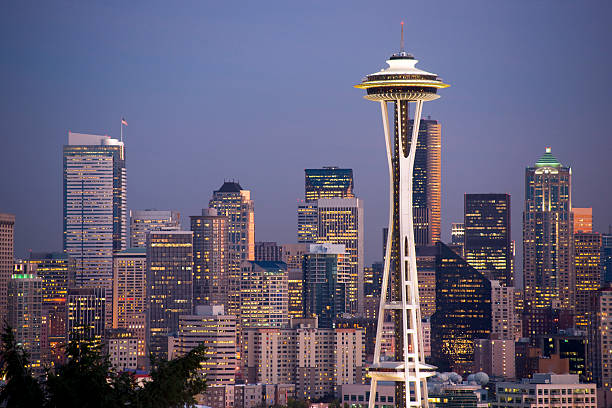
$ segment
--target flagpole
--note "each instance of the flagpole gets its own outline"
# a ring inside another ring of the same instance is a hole
[[[120,141],[123,142],[123,120],[122,118],[121,122]]]

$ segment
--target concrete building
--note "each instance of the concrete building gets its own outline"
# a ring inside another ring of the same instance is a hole
[[[206,345],[206,354],[208,359],[201,364],[206,377],[208,386],[217,386],[234,384],[238,365],[237,359],[236,332],[237,321],[235,316],[225,315],[223,305],[200,305],[195,307],[195,314],[179,316],[179,327],[177,335],[171,342],[168,358],[172,359],[186,354],[196,347],[202,344]]]
[[[288,284],[287,265],[283,262],[261,261],[246,261],[241,264],[241,285],[240,296],[241,300],[239,314],[241,329],[264,327],[285,327],[288,323]]]
[[[518,317],[515,312],[515,300],[514,287],[502,286],[499,281],[491,280],[491,308],[492,316],[491,333],[496,335],[501,339],[510,339],[515,340],[516,336],[516,330]]]
[[[573,207],[572,210],[573,221],[573,225],[574,233],[588,233],[593,232],[593,221],[592,208],[583,208]]]
[[[14,232],[15,216],[11,214],[0,213],[0,318],[6,319],[8,316],[7,301],[8,303],[8,285],[13,272],[14,258]]]
[[[296,244],[282,244],[282,261],[287,264],[288,279],[289,313],[289,318],[299,318],[304,317],[303,312],[303,263],[304,255],[308,250],[309,244],[300,243]]]
[[[590,370],[592,372],[593,380],[598,386],[608,392],[612,392],[612,291],[612,287],[608,285],[604,288],[600,289],[594,296],[592,302],[593,316],[588,330],[589,340],[589,348]]]
[[[22,345],[29,355],[30,367],[35,371],[42,372],[41,347],[43,289],[42,286],[42,279],[35,274],[35,267],[31,267],[27,262],[20,261],[15,264],[14,272],[11,277],[8,287],[8,322],[13,329],[16,342]]]
[[[191,229],[193,233],[194,255],[194,305],[227,305],[228,299],[230,256],[228,237],[228,217],[218,214],[217,209],[202,209],[202,216],[191,216]]]
[[[597,408],[597,402],[596,385],[580,383],[577,375],[565,374],[567,375],[545,374],[535,373],[532,379],[525,379],[520,382],[496,382],[496,401],[492,403],[492,408],[543,408],[550,407],[579,408]]]
[[[363,329],[321,329],[316,327],[315,319],[304,319],[292,328],[276,329],[262,329],[248,330],[246,334],[246,361],[249,382],[274,383],[296,383],[296,396],[300,399],[312,399],[330,395],[337,395],[340,385],[362,383],[365,371],[364,334]]]
[[[148,210],[130,210],[130,248],[146,248],[147,233],[151,231],[178,231],[181,229],[180,220],[180,213],[176,211],[146,209]]]
[[[341,405],[346,404],[351,407],[367,407],[370,394],[370,384],[346,384],[341,386],[340,387],[339,396],[341,403]],[[379,408],[391,408],[396,407],[394,400],[395,388],[392,382],[387,383],[381,382],[377,387],[377,394],[374,407]]]
[[[189,231],[153,231],[148,234],[147,247],[147,282],[146,286],[148,310],[147,321],[147,339],[148,351],[159,358],[167,358],[168,336],[177,332],[179,325],[179,316],[192,314],[193,290],[193,233]]]
[[[105,336],[105,351],[108,355],[111,366],[118,371],[135,371],[138,367],[139,341],[130,330],[121,328],[122,329],[109,329]]]
[[[283,261],[282,250],[282,246],[277,244],[276,242],[255,242],[255,261]]]
[[[147,279],[147,257],[146,248],[131,248],[114,254],[113,283],[113,323],[112,327],[116,329],[125,329],[131,332],[138,345],[139,366],[143,366],[148,357],[146,351],[146,323],[147,299],[146,295]]]
[[[493,335],[491,339],[478,339],[474,340],[474,372],[483,372],[492,377],[499,377],[507,379],[512,379],[516,378],[515,363],[515,343],[514,339],[500,339]]]
[[[64,146],[63,155],[64,212],[63,223],[63,250],[76,261],[76,284],[81,287],[105,288],[108,292],[106,297],[110,298],[112,291],[113,261],[113,252],[126,249],[127,234],[127,210],[126,206],[127,194],[126,180],[125,149],[124,142],[105,136],[68,132],[68,144]],[[111,314],[107,318],[110,326]]]
[[[254,249],[255,237],[254,203],[251,199],[251,192],[242,188],[239,183],[232,181],[226,181],[220,188],[214,192],[209,204],[210,209],[216,209],[218,215],[228,217],[228,238],[229,258],[228,263],[228,288],[227,313],[234,315],[239,315],[240,304],[241,262],[246,261],[253,261],[255,257]]]

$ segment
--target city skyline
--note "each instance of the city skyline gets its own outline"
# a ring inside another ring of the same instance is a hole
[[[505,5],[492,9],[475,2],[460,6],[445,2],[444,7],[418,4],[415,10],[393,5],[370,16],[379,30],[364,30],[351,23],[363,18],[368,11],[330,6],[313,6],[312,10],[279,5],[269,14],[246,9],[237,14],[204,5],[190,14],[174,9],[166,21],[156,17],[165,11],[159,3],[146,12],[127,5],[117,17],[103,6],[96,6],[92,18],[87,8],[75,5],[53,8],[20,6],[7,12],[3,30],[14,34],[3,36],[4,57],[13,61],[2,69],[10,81],[2,103],[5,119],[0,128],[11,155],[2,160],[2,181],[2,211],[16,214],[16,257],[27,258],[27,252],[61,250],[61,149],[69,130],[117,136],[122,115],[131,123],[124,133],[127,155],[128,209],[155,208],[183,213],[183,230],[188,216],[199,213],[223,179],[236,178],[253,193],[257,215],[256,241],[294,242],[295,203],[302,195],[303,169],[334,165],[355,170],[355,193],[365,201],[366,265],[380,260],[380,229],[386,224],[386,192],[380,193],[377,181],[386,175],[376,115],[356,96],[351,84],[368,70],[375,55],[380,60],[398,48],[398,22],[406,17],[407,49],[437,68],[441,76],[454,84],[447,103],[425,107],[424,113],[442,124],[442,239],[449,242],[450,223],[462,221],[462,193],[511,193],[514,204],[523,202],[522,173],[550,144],[556,157],[573,168],[575,206],[593,207],[595,231],[606,232],[612,217],[607,211],[612,192],[596,192],[594,185],[605,184],[610,165],[605,154],[610,148],[602,118],[611,105],[605,98],[609,85],[603,84],[601,94],[584,94],[588,79],[574,75],[585,70],[602,77],[612,64],[604,51],[609,31],[604,18],[611,6],[602,2],[585,9],[568,2],[555,3],[557,12],[551,14],[545,3],[531,6]],[[211,78],[235,79],[232,88],[244,86],[249,93],[236,107],[244,119],[244,126],[225,115],[223,105],[230,102]],[[269,88],[269,69],[278,63],[279,49],[313,69],[271,70],[280,75],[278,88]],[[512,206],[513,238],[520,245],[521,207]],[[278,119],[277,91],[297,96],[295,107],[282,106]],[[151,20],[171,33],[166,37],[158,34],[145,41]],[[549,78],[544,84],[522,84],[521,79],[544,73]],[[240,145],[235,162],[224,160],[236,144],[225,142],[233,137]],[[290,86],[297,78],[316,85],[298,92]],[[251,97],[262,102],[255,115],[246,109]],[[74,31],[82,31],[91,43],[72,37]],[[176,57],[174,64],[157,58],[163,55]],[[208,160],[201,160],[201,153],[219,152]],[[438,23],[428,28],[428,18],[435,14]],[[576,133],[590,143],[574,144]],[[479,144],[478,156],[469,149],[476,140]],[[36,40],[43,34],[51,40],[44,45]],[[564,64],[558,65],[558,55],[568,55]],[[24,167],[22,157],[37,158]],[[570,76],[575,82],[556,86]],[[487,29],[491,39],[478,38]],[[527,90],[532,92],[529,102],[523,99]],[[316,13],[319,24],[307,20]],[[306,38],[313,44],[312,49],[303,45]],[[333,58],[344,53],[352,58]]]

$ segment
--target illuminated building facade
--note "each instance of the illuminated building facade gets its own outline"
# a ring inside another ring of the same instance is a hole
[[[75,339],[96,344],[101,345],[104,334],[106,310],[107,302],[106,297],[107,291],[103,288],[77,288],[68,290],[67,303],[67,342]]]
[[[455,245],[464,245],[465,229],[464,223],[452,223],[451,226],[451,243]]]
[[[356,87],[366,90],[365,98],[380,103],[388,163],[390,200],[388,233],[379,312],[376,343],[373,363],[370,369],[371,383],[369,407],[374,408],[376,391],[378,381],[396,381],[396,405],[402,407],[428,407],[426,378],[431,375],[433,367],[426,365],[424,356],[415,248],[415,244],[430,244],[439,238],[439,195],[437,210],[431,207],[423,209],[420,205],[415,205],[423,194],[440,188],[440,182],[433,177],[423,180],[422,152],[416,159],[422,129],[421,120],[423,102],[438,99],[437,90],[448,86],[437,75],[416,68],[417,59],[403,50],[403,26],[402,22],[402,45],[399,53],[394,54],[387,61],[388,67],[365,77]],[[385,311],[391,311],[395,322],[396,350],[394,361],[380,361],[380,354],[383,323],[386,319]],[[426,153],[427,164],[440,170],[440,126],[432,121],[424,124],[427,141],[421,145],[437,144],[438,155]],[[392,103],[394,108],[394,132],[392,137],[389,121],[388,103]],[[414,106],[414,118],[410,120],[411,102]],[[392,288],[390,297],[386,296],[388,285]],[[431,194],[426,201],[437,200]]]
[[[538,338],[538,345],[542,351],[543,357],[550,357],[557,354],[559,358],[569,360],[569,374],[577,374],[582,382],[588,382],[592,381],[592,377],[589,366],[587,346],[588,342],[586,333],[581,331],[569,330],[554,334],[543,335]]]
[[[353,174],[353,169],[342,169],[332,166],[327,166],[320,169],[305,169],[305,201],[311,201],[326,198],[354,198],[355,196],[353,191],[354,187]]]
[[[513,256],[511,234],[510,194],[464,194],[464,247],[465,259],[470,265],[484,274],[490,279],[497,280],[504,286],[514,286]]]
[[[170,359],[185,355],[194,348],[202,344],[206,345],[207,360],[201,363],[203,370],[206,375],[207,385],[212,386],[229,385],[235,383],[237,365],[236,328],[237,321],[235,316],[225,314],[223,305],[200,305],[195,307],[195,313],[180,316],[177,336],[172,342],[172,346],[169,355]]]
[[[130,210],[130,248],[146,248],[146,236],[149,231],[177,231],[181,229],[180,224],[180,213],[176,211],[160,210]]]
[[[304,317],[303,310],[303,303],[304,299],[303,294],[303,263],[304,255],[308,250],[310,244],[297,243],[299,244],[282,244],[282,261],[287,264],[288,280],[288,295],[289,301],[288,309],[290,318],[299,318]]]
[[[68,132],[68,145],[64,146],[63,155],[64,210],[63,225],[63,250],[76,261],[76,285],[83,287],[102,287],[109,291],[110,298],[112,286],[113,251],[120,251],[126,249],[127,228],[125,151],[123,142],[104,136]]]
[[[585,232],[592,232],[593,226],[593,221],[592,208],[582,208],[572,207],[573,225],[573,229],[574,233]]]
[[[497,338],[507,340],[514,339],[521,336],[517,332],[517,323],[518,317],[515,312],[515,290],[513,286],[508,287],[495,280],[491,280],[491,298],[492,322],[491,333],[497,336]]]
[[[217,305],[226,305],[228,300],[229,270],[229,262],[230,258],[228,236],[228,217],[218,214],[217,209],[202,209],[202,216],[191,216],[191,230],[193,234],[194,256],[194,305],[212,304]]]
[[[284,262],[262,261],[246,261],[241,264],[240,319],[241,329],[264,327],[285,327],[288,323],[288,281],[287,266]]]
[[[297,216],[297,239],[299,243],[316,243],[318,235],[318,201],[310,201],[304,202],[302,201],[298,203]]]
[[[573,311],[575,300],[575,277],[573,265],[573,247],[571,213],[571,169],[562,165],[551,153],[551,149],[547,147],[544,155],[536,162],[535,166],[526,169],[525,177],[525,204],[523,222],[524,292],[526,309],[553,306]]]
[[[420,306],[422,319],[428,319],[435,313],[436,309],[436,256],[438,251],[436,246],[430,245],[425,246],[420,246],[416,247],[416,256]]]
[[[34,268],[27,263],[23,262],[16,263],[8,288],[8,321],[14,332],[16,342],[22,345],[24,349],[29,355],[30,367],[35,370],[42,371],[41,356],[42,305],[43,295],[42,279],[36,275]]]
[[[12,275],[14,266],[14,232],[15,216],[11,214],[0,213],[0,318],[6,319],[8,315],[7,303],[8,301],[8,285]]]
[[[460,373],[469,372],[474,358],[474,339],[489,338],[492,326],[491,283],[483,274],[474,268],[442,242],[437,243],[438,252],[436,258],[436,311],[431,318],[431,342],[432,354],[438,367],[443,371],[454,371]]]
[[[473,372],[484,372],[492,377],[500,377],[508,379],[512,379],[516,378],[515,363],[515,343],[514,339],[500,339],[492,335],[490,339],[474,339],[474,363]]]
[[[120,328],[108,329],[105,335],[105,351],[113,368],[119,372],[126,371],[135,371],[138,367],[138,362],[139,358],[138,354],[139,346],[139,341],[135,336],[133,332],[127,329]]]
[[[602,234],[601,262],[602,266],[602,278],[604,282],[612,282],[612,226],[607,234]]]
[[[115,253],[113,277],[113,328],[130,330],[138,346],[137,355],[141,360],[146,359],[146,320],[147,300],[146,296],[147,278],[147,259],[146,248],[132,248]]]
[[[577,329],[586,330],[590,320],[592,297],[601,286],[602,282],[601,257],[602,238],[600,233],[595,232],[578,232],[574,234],[574,260],[575,282],[575,322]]]
[[[310,244],[309,252],[304,255],[303,272],[304,279],[303,283],[304,293],[304,317],[317,317],[320,328],[334,328],[334,320],[346,312],[346,286],[349,278],[345,247],[339,244]]]
[[[62,252],[53,252],[51,253],[31,253],[28,263],[35,266],[37,275],[42,279],[42,303],[43,323],[41,339],[41,357],[44,364],[51,365],[61,361],[64,355],[63,348],[66,338],[67,295],[69,288],[74,287],[75,260]]]
[[[612,342],[609,341],[612,339],[612,287],[608,286],[601,289],[594,295],[592,304],[593,314],[591,323],[588,327],[590,370],[593,377],[593,381],[607,392],[612,392]]]
[[[254,247],[255,239],[254,204],[249,190],[245,190],[236,182],[226,180],[219,190],[214,191],[213,196],[209,202],[209,208],[217,210],[218,215],[228,217],[228,246],[229,250],[228,267],[228,288],[227,313],[238,316],[240,307],[240,283],[241,279],[240,262],[255,259]]]
[[[148,309],[147,323],[148,337],[148,352],[160,358],[167,358],[168,336],[178,331],[179,316],[191,314],[193,305],[193,233],[189,231],[153,231],[148,234],[147,245],[147,282],[146,286]]]

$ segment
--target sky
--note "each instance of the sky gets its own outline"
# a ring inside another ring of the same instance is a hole
[[[612,52],[612,2],[555,0],[498,2],[484,1],[332,1],[328,2],[144,1],[121,2],[35,1],[6,1],[0,7],[0,211],[16,214],[16,257],[26,257],[28,251],[53,251],[62,249],[62,147],[69,131],[119,136],[121,116],[127,118],[126,141],[129,209],[172,209],[180,211],[186,229],[190,215],[197,215],[225,179],[237,179],[255,201],[256,241],[296,242],[296,203],[304,194],[304,169],[332,165],[354,169],[356,194],[365,201],[366,265],[382,259],[381,229],[387,221],[388,180],[379,106],[362,98],[363,92],[352,87],[364,76],[385,67],[385,60],[400,47],[400,21],[405,21],[406,49],[420,61],[417,67],[440,75],[451,87],[440,91],[441,99],[426,103],[423,112],[442,123],[442,239],[450,240],[450,223],[463,221],[463,193],[510,193],[512,197],[512,236],[521,247],[524,170],[538,159],[550,145],[555,156],[573,171],[573,206],[593,208],[595,229],[605,233],[612,222],[612,145],[608,117],[612,112]]]

